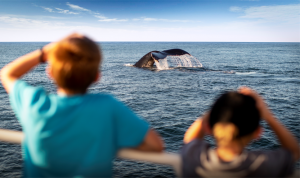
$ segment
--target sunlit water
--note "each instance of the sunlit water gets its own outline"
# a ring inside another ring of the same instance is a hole
[[[252,87],[262,95],[280,121],[284,123],[300,140],[300,106],[300,43],[166,43],[124,43],[101,43],[104,57],[101,82],[90,87],[90,92],[94,93],[105,92],[111,93],[129,106],[140,116],[146,120],[158,131],[165,141],[166,151],[176,152],[181,148],[184,132],[194,120],[208,109],[216,97],[225,90],[233,90],[240,86],[245,85]],[[175,67],[168,70],[159,70],[155,67],[148,69],[138,68],[131,66],[144,55],[150,51],[156,50],[161,51],[174,48],[180,48],[190,53],[202,63],[203,67]],[[115,177],[174,177],[174,173],[170,167],[127,161],[115,160],[114,165]],[[0,142],[0,177],[17,177],[21,175],[22,163],[20,146]],[[33,50],[38,49],[47,43],[0,43],[0,68],[6,64],[16,58]],[[9,104],[8,96],[1,85],[0,90],[0,128],[22,130]],[[56,89],[55,85],[49,80],[44,72],[46,64],[37,67],[23,79],[36,86],[41,85],[50,93],[54,93]],[[263,122],[264,132],[261,139],[251,144],[248,149],[252,150],[259,149],[273,149],[280,146],[271,129]],[[213,144],[213,140],[207,136],[208,141]]]

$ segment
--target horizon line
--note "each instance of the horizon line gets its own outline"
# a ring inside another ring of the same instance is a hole
[[[163,42],[161,43],[166,42],[170,43],[172,42],[176,43],[183,42],[193,43],[193,42],[197,43],[202,42],[214,42],[223,43],[221,42],[228,43],[300,43],[300,41],[295,42],[291,41],[94,41],[98,43],[107,42]],[[17,43],[26,42],[24,43],[29,42],[27,43],[34,42],[47,43],[56,42],[54,41],[0,41],[0,43],[11,43],[15,42]]]

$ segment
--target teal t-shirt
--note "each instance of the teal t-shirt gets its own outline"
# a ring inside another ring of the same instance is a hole
[[[22,126],[25,137],[22,146],[24,153],[24,177],[112,177],[112,161],[119,149],[127,147],[135,147],[141,144],[149,128],[148,123],[141,119],[122,103],[111,96],[106,94],[93,94],[75,95],[70,97],[53,94],[47,94],[43,88],[30,86],[25,82],[21,80],[17,80],[14,85],[12,91],[9,93],[11,105]]]

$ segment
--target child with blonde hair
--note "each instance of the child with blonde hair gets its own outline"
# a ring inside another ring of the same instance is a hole
[[[183,177],[280,177],[287,176],[293,173],[294,167],[294,163],[300,158],[299,147],[296,138],[276,119],[263,100],[256,92],[246,87],[241,87],[238,92],[228,92],[220,96],[213,105],[210,111],[200,118],[195,121],[185,133],[184,140],[185,144],[181,150],[182,162],[182,167]],[[252,140],[259,138],[262,132],[260,121],[261,117],[267,123],[277,136],[283,148],[266,151],[246,151],[245,148]],[[216,148],[214,148],[202,139],[206,134],[210,134],[215,138]]]
[[[6,65],[1,71],[1,82],[5,89],[9,94],[11,105],[19,121],[22,126],[25,137],[22,144],[24,164],[24,177],[112,177],[112,161],[120,149],[128,147],[143,151],[150,151],[161,152],[163,149],[163,143],[160,137],[154,130],[150,128],[148,123],[141,119],[122,103],[110,95],[106,94],[90,94],[86,92],[90,85],[100,79],[101,75],[100,70],[102,59],[101,52],[98,45],[90,39],[85,36],[76,33],[68,36],[60,41],[46,45],[41,50],[37,50],[23,56]],[[22,76],[38,65],[46,62],[50,63],[46,70],[48,74],[57,86],[57,94],[49,94],[41,87],[35,87],[28,85],[25,81],[21,80]]]

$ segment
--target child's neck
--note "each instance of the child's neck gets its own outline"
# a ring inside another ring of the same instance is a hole
[[[58,88],[57,90],[57,94],[63,96],[69,96],[81,94],[83,93],[74,92],[67,90],[66,90],[62,88]]]
[[[241,145],[237,143],[231,143],[230,145],[226,146],[219,146],[216,148],[216,152],[219,158],[224,161],[228,162],[233,160],[234,158],[238,156],[243,152],[244,146]]]

